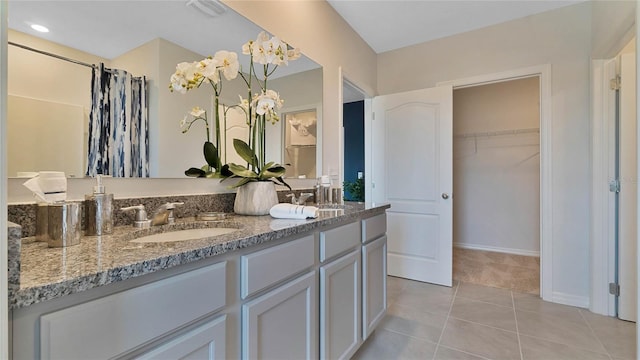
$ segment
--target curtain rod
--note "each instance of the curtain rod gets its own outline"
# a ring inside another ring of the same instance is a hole
[[[8,40],[8,44],[14,46],[27,50],[35,52],[44,55],[56,58],[65,61],[92,68],[96,69],[99,68],[97,65],[87,63],[55,54],[40,50],[27,46],[9,41]],[[105,71],[113,73],[112,69],[106,68],[104,68]],[[132,76],[132,78],[137,80],[143,78],[141,77]]]
[[[65,57],[55,54],[40,50],[33,48],[20,44],[9,41],[8,44],[14,46],[27,50],[59,59],[80,65],[93,68],[96,68],[96,65],[83,62]]]

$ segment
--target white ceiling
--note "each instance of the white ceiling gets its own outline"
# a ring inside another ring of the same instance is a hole
[[[585,0],[505,0],[498,1],[478,0],[326,0],[338,12],[376,53],[380,53],[484,27],[585,1]]]
[[[206,57],[222,49],[237,52],[242,59],[241,46],[247,41],[255,38],[262,29],[230,9],[220,16],[213,18],[185,5],[188,0],[140,0],[132,1],[110,0],[10,0],[8,4],[8,16],[9,28],[108,59],[112,59],[154,39],[162,38]],[[280,67],[274,75],[278,77],[297,72],[320,67],[308,58],[289,63],[289,67]],[[49,33],[38,33],[29,27],[34,23],[43,25],[51,29]]]
[[[214,18],[205,15],[186,5],[187,0],[143,0],[131,1],[97,0],[10,0],[8,4],[10,28],[106,58],[112,59],[138,46],[159,37],[180,45],[203,56],[207,56],[220,49],[240,52],[240,44],[254,38],[261,29],[240,15],[229,9],[222,15]],[[388,51],[435,39],[444,37],[580,2],[586,0],[503,0],[499,1],[479,0],[327,0],[330,4],[377,53]],[[306,58],[279,70],[276,75],[280,76],[320,67],[312,61]],[[42,24],[50,28],[51,32],[46,34],[37,33],[28,26],[34,23]],[[360,99],[362,95],[355,89],[345,89],[345,99]]]

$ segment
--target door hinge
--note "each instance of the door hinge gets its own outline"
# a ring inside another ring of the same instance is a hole
[[[373,112],[372,115],[372,120],[375,120],[375,112]]]
[[[621,189],[620,181],[616,179],[617,180],[611,180],[609,183],[609,191],[612,192],[619,193]]]
[[[615,78],[610,80],[610,89],[613,90],[619,90],[620,88],[621,82],[621,78],[618,74]]]
[[[612,295],[616,296],[620,296],[620,288],[619,284],[613,283],[609,283],[609,293]]]

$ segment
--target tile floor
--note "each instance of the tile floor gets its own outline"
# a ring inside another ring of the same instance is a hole
[[[587,310],[542,301],[538,296],[509,290],[459,282],[451,288],[397,278],[388,277],[388,313],[375,332],[355,355],[354,359],[540,359],[548,360],[589,359],[616,360],[635,359],[635,324],[591,313]]]

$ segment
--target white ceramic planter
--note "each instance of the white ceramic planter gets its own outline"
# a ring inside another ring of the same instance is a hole
[[[274,183],[270,181],[258,181],[256,182],[250,182],[238,188],[234,204],[234,213],[242,215],[267,215],[272,206],[276,205],[278,203],[278,199]]]

